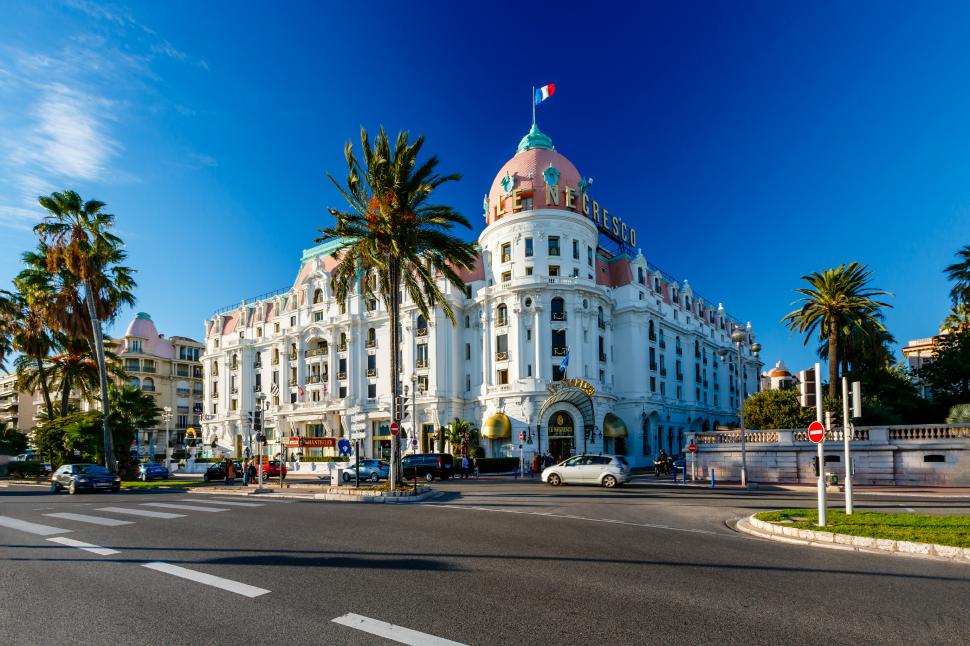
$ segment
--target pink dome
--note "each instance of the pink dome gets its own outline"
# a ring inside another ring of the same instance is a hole
[[[156,327],[148,314],[140,311],[127,327],[125,334],[126,337],[137,337],[147,339],[157,339],[159,336]]]
[[[519,152],[502,167],[493,182],[488,195],[488,213],[485,220],[490,224],[503,216],[513,212],[513,191],[519,191],[522,198],[534,197],[533,208],[547,208],[567,210],[579,210],[579,186],[581,179],[580,173],[570,161],[551,147],[551,140],[538,132],[533,125],[533,131],[525,137],[519,147]],[[546,185],[545,174],[551,166],[558,173],[559,199],[559,207],[554,204],[546,205]],[[570,188],[574,196],[575,209],[566,209],[564,192],[566,187]]]

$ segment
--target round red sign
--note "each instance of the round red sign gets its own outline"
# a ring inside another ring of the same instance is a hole
[[[392,435],[393,436],[397,436],[399,433],[400,429],[400,425],[396,422],[392,422],[390,426],[390,431]]]
[[[816,421],[811,423],[808,429],[808,435],[810,440],[815,443],[820,443],[824,440],[825,434],[824,426],[820,422]]]
[[[690,443],[687,448],[690,453],[694,453],[697,452],[698,448],[696,444],[694,443]]]
[[[522,441],[524,440],[524,433],[522,432],[520,432],[519,436],[519,440]]]

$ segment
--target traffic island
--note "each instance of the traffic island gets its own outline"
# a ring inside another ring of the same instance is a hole
[[[416,490],[412,487],[405,489],[401,488],[393,492],[388,490],[386,486],[376,485],[372,487],[328,486],[309,484],[284,484],[283,488],[267,486],[261,487],[227,486],[213,486],[189,490],[193,493],[290,499],[310,501],[381,503],[399,504],[421,502],[438,494],[430,486],[419,485]]]
[[[737,530],[759,537],[782,542],[844,550],[874,553],[887,553],[970,563],[970,516],[934,516],[915,514],[890,514],[874,512],[857,512],[847,516],[843,511],[827,510],[827,525],[824,529],[817,526],[817,509],[789,509],[751,515],[737,523]]]

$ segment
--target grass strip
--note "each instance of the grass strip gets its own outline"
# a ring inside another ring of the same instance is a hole
[[[819,531],[826,531],[855,536],[945,545],[966,548],[970,547],[970,516],[925,515],[909,513],[855,512],[848,517],[843,511],[831,509],[827,511],[827,525],[824,529],[817,526],[817,509],[787,509],[756,514],[757,519],[779,525]]]
[[[162,487],[188,487],[205,486],[209,484],[201,481],[185,480],[154,480],[146,481],[136,480],[134,481],[122,481],[121,486],[128,489],[148,489]]]

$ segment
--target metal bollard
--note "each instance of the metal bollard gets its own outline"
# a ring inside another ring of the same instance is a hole
[[[715,472],[714,468],[710,468],[710,488],[715,488]]]

